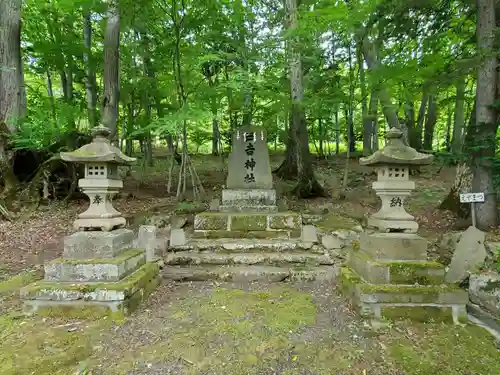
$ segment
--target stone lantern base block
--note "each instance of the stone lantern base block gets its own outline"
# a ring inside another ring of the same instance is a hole
[[[44,268],[46,281],[72,282],[112,282],[119,281],[133,272],[147,262],[144,250],[129,250],[114,258],[106,258],[83,260],[78,260],[59,258],[45,264]]]
[[[376,260],[413,261],[425,261],[427,258],[427,241],[423,238],[415,234],[399,233],[375,233],[373,234],[366,234],[360,237],[360,249],[371,256]]]
[[[112,258],[133,247],[134,231],[127,229],[120,229],[109,232],[93,231],[87,231],[77,232],[64,238],[64,245],[63,258],[77,260],[107,258]]]
[[[402,220],[391,220],[375,218],[372,217],[367,220],[367,226],[372,228],[376,228],[379,232],[392,232],[413,233],[417,233],[419,227],[417,222],[409,220],[408,221]]]
[[[466,306],[468,302],[468,292],[454,285],[409,285],[375,284],[369,283],[350,268],[342,266],[338,285],[342,293],[347,296],[353,306],[363,318],[372,319],[378,321],[387,319],[391,320],[408,319],[421,322],[434,321],[457,324],[468,322]]]
[[[73,225],[75,230],[79,231],[82,230],[99,230],[108,232],[122,227],[126,226],[126,219],[120,216],[116,217],[104,218],[80,218],[76,219]]]
[[[114,314],[125,315],[130,313],[136,309],[142,301],[146,300],[149,295],[160,284],[159,267],[154,263],[147,263],[139,268],[136,272],[117,282],[87,283],[73,283],[40,281],[22,288],[20,293],[24,303],[24,314],[39,313],[45,315],[58,315],[84,317]]]

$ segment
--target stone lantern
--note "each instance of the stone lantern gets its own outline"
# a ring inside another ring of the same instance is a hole
[[[409,179],[409,167],[430,164],[434,156],[420,153],[403,143],[403,135],[400,130],[393,128],[386,133],[387,143],[383,149],[359,161],[361,165],[372,166],[377,169],[377,180],[372,186],[382,201],[381,209],[368,220],[368,225],[377,230],[363,233],[360,238],[359,247],[351,249],[348,253],[346,262],[341,269],[338,286],[362,316],[372,320],[399,319],[414,319],[419,321],[436,320],[453,323],[467,322],[466,305],[468,301],[468,293],[454,285],[445,284],[445,267],[441,264],[427,259],[427,240],[417,235],[418,225],[410,214],[405,211],[404,206],[405,201],[415,187],[415,183]]]
[[[94,138],[92,142],[72,152],[62,152],[60,157],[64,160],[70,162],[81,163],[85,165],[85,177],[79,180],[79,186],[82,190],[90,199],[90,204],[89,208],[78,216],[74,223],[75,230],[94,230],[99,229],[103,231],[109,231],[126,226],[126,221],[118,211],[112,205],[112,197],[117,194],[124,185],[118,174],[118,165],[129,165],[137,159],[125,155],[116,147],[111,144],[108,138],[110,134],[110,130],[106,126],[99,125],[93,129],[92,134]]]
[[[431,164],[434,156],[421,153],[403,143],[403,133],[396,128],[392,128],[386,133],[387,144],[383,149],[376,152],[368,157],[360,159],[360,165],[376,167],[377,171],[377,180],[371,185],[381,199],[382,203],[381,209],[368,219],[368,225],[377,229],[382,232],[393,232],[416,233],[418,229],[418,223],[414,221],[414,217],[405,211],[404,204],[407,198],[415,188],[415,183],[410,180],[409,170],[411,166],[417,166]]]

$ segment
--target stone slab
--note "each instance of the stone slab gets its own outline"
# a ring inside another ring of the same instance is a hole
[[[367,226],[370,228],[375,228],[381,232],[387,232],[385,233],[400,231],[404,233],[417,233],[419,227],[417,222],[409,220],[406,221],[402,220],[397,221],[395,220],[388,220],[371,217],[367,219]]]
[[[495,332],[497,337],[500,337],[500,317],[495,316],[486,311],[479,306],[473,303],[467,304],[467,309],[468,313],[477,319],[483,324]]]
[[[74,301],[78,300],[95,301],[122,301],[133,295],[158,274],[159,270],[158,266],[154,263],[147,263],[132,274],[120,281],[116,282],[81,283],[41,281],[31,284],[21,289],[20,294],[22,299],[65,301]]]
[[[270,265],[280,265],[307,264],[308,266],[331,265],[335,264],[335,260],[328,255],[322,254],[322,255],[306,252],[273,252],[269,253],[265,252],[245,253],[206,252],[180,251],[182,252],[169,253],[165,258],[165,264],[172,265],[200,265],[204,264],[221,265],[241,264],[246,265],[253,265],[257,264]]]
[[[44,265],[45,275],[44,280],[58,282],[113,282],[121,280],[144,264],[146,260],[145,255],[143,250],[130,250],[115,258],[103,258],[95,260],[69,260],[61,258],[56,259]]]
[[[137,238],[134,244],[135,249],[136,248],[145,250],[146,256],[146,261],[153,261],[157,258],[155,254],[155,251],[158,245],[157,232],[157,227],[153,225],[141,225],[139,228]]]
[[[444,280],[449,283],[458,283],[465,279],[474,268],[484,262],[487,255],[484,243],[485,237],[485,233],[474,227],[470,226],[460,237],[455,249],[448,271]]]
[[[228,161],[228,174],[226,184],[226,189],[272,189],[273,183],[269,154],[267,143],[267,134],[265,128],[254,126],[245,126],[235,130],[232,137],[232,149]]]
[[[302,226],[301,239],[302,241],[307,243],[311,243],[313,244],[318,243],[318,237],[317,228],[313,225],[304,225]]]
[[[222,205],[225,206],[243,207],[248,206],[276,206],[276,193],[275,189],[222,189]]]
[[[77,232],[64,238],[64,245],[63,258],[79,260],[88,259],[112,258],[133,247],[134,231],[127,229],[118,229],[109,232],[93,231]]]
[[[180,281],[203,281],[210,280],[233,281],[243,281],[247,282],[254,281],[281,282],[289,280],[298,281],[311,281],[315,280],[322,281],[334,281],[338,273],[338,267],[334,266],[322,266],[306,268],[307,267],[289,268],[257,265],[255,266],[215,266],[211,267],[207,266],[203,267],[187,266],[166,266],[163,270],[163,277],[166,279]]]
[[[180,228],[178,229],[172,229],[170,233],[170,240],[169,242],[172,247],[185,245],[187,241],[186,239],[186,235],[184,229]]]
[[[444,283],[445,267],[439,263],[426,261],[396,261],[390,262],[376,261],[367,254],[361,251],[351,251],[348,256],[347,264],[360,276],[368,282],[375,284],[400,284],[411,285],[415,284],[424,285],[438,285]]]
[[[302,226],[302,220],[300,214],[292,212],[266,213],[234,212],[204,212],[195,216],[194,225],[195,231],[245,231],[249,232],[254,231],[288,231],[293,230],[300,231]]]
[[[278,212],[278,208],[279,207],[270,205],[271,206],[261,206],[263,205],[255,206],[248,205],[244,206],[222,205],[221,205],[219,209],[220,212],[224,212],[228,213],[232,212],[236,212],[259,213],[274,213]]]
[[[193,233],[191,237],[198,239],[219,239],[224,238],[233,239],[237,238],[242,239],[246,239],[250,238],[257,239],[286,239],[299,238],[301,234],[300,230],[292,231],[248,231],[222,231],[212,231],[214,230],[202,231],[198,230]]]
[[[399,233],[375,233],[373,234],[362,234],[360,237],[360,249],[371,256],[376,260],[399,260],[418,261],[427,259],[427,241],[423,238],[415,234]]]

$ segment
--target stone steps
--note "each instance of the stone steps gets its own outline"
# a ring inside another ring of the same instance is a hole
[[[184,245],[170,247],[170,251],[188,251],[192,250],[199,251],[208,251],[230,253],[266,252],[286,252],[299,250],[303,250],[312,253],[319,254],[323,254],[325,251],[323,247],[309,242],[304,242],[297,239],[252,239],[246,238],[234,239],[230,238],[214,239],[198,239],[194,238]]]
[[[291,281],[312,281],[317,280],[326,281],[335,280],[338,273],[338,266],[319,266],[315,267],[305,266],[292,267],[288,268],[284,267],[255,265],[251,266],[217,266],[206,265],[202,266],[165,266],[163,269],[163,278],[178,281],[204,281],[208,280],[231,281],[243,281],[247,282],[256,281],[276,282]]]
[[[335,264],[335,260],[328,255],[322,255],[303,252],[273,252],[269,253],[265,252],[252,253],[248,252],[242,253],[224,253],[208,251],[201,252],[187,251],[169,253],[165,259],[165,264],[170,265],[203,265],[207,264],[214,265],[267,265],[292,266],[295,264],[303,264],[311,266],[330,265]]]

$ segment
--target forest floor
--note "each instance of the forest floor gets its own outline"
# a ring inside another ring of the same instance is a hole
[[[500,352],[491,335],[481,328],[472,325],[452,327],[438,324],[411,324],[403,321],[375,331],[360,320],[331,284],[244,284],[207,282],[191,283],[164,283],[136,313],[122,321],[25,317],[20,314],[19,288],[40,276],[43,262],[61,256],[63,236],[72,232],[71,224],[76,214],[83,211],[86,203],[75,201],[66,206],[56,202],[42,207],[16,222],[0,222],[0,375],[29,374],[45,375],[178,374],[244,375],[248,374],[327,375],[335,374],[383,375],[472,374],[476,375],[500,373]],[[352,160],[346,200],[336,199],[342,179],[344,158],[317,162],[316,175],[333,197],[303,201],[286,195],[292,186],[289,182],[276,180],[277,191],[291,209],[298,210],[341,212],[360,221],[377,207],[378,200],[370,186],[375,177]],[[134,167],[130,176],[125,179],[125,189],[114,205],[132,221],[146,212],[204,209],[206,202],[178,203],[167,192],[168,159],[157,153],[154,168]],[[408,203],[408,208],[420,224],[420,234],[435,243],[441,235],[453,229],[456,221],[451,215],[436,208],[447,193],[454,179],[454,169],[432,166],[413,178],[418,186]],[[226,170],[219,157],[195,156],[193,161],[209,196],[220,197]],[[276,154],[271,159],[276,166],[282,157]],[[446,261],[447,254],[434,253],[435,257]]]

